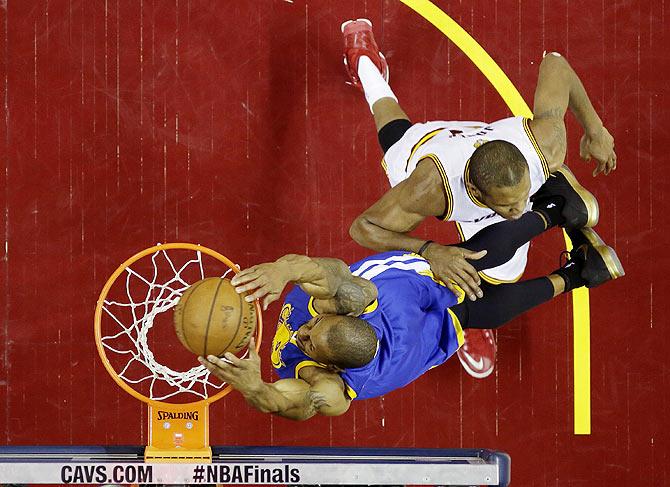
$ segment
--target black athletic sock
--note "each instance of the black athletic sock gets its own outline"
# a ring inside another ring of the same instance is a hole
[[[481,286],[485,296],[475,301],[466,300],[459,304],[450,308],[453,313],[457,316],[463,328],[471,328],[486,329],[500,327],[514,318],[552,299],[554,291],[551,281],[547,277],[543,277],[510,284],[493,285],[483,282]]]
[[[565,219],[562,213],[563,207],[565,203],[565,199],[562,196],[556,195],[540,199],[542,200],[533,201],[533,205],[532,207],[533,211],[538,212],[546,219],[549,227],[565,224]]]
[[[397,119],[389,122],[378,131],[378,139],[384,153],[386,153],[390,147],[400,140],[402,137],[413,124],[407,119]]]
[[[488,250],[486,256],[478,260],[472,260],[468,262],[478,271],[495,267],[509,261],[520,247],[545,231],[548,227],[545,217],[535,212],[527,212],[516,220],[507,220],[486,227],[479,231],[469,239],[455,246],[474,251]]]
[[[574,289],[585,285],[586,281],[581,276],[582,266],[575,260],[569,260],[565,265],[552,273],[560,276],[564,280],[565,286],[564,292],[568,292]]]

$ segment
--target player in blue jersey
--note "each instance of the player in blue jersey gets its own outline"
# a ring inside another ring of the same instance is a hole
[[[349,409],[352,400],[376,397],[408,384],[429,369],[445,362],[463,344],[463,330],[470,328],[496,328],[524,312],[562,293],[581,286],[594,287],[624,274],[614,251],[602,242],[592,229],[583,229],[572,235],[575,246],[566,264],[548,276],[516,283],[490,286],[482,298],[476,301],[464,300],[462,291],[453,292],[434,276],[427,259],[404,250],[372,255],[350,266],[337,259],[287,255],[274,262],[256,265],[239,273],[232,281],[238,292],[252,292],[245,299],[263,299],[264,307],[278,299],[288,282],[299,284],[287,296],[281,311],[271,351],[271,361],[281,380],[266,384],[260,376],[260,359],[251,342],[249,359],[241,359],[227,352],[223,359],[213,356],[198,358],[210,371],[242,393],[249,404],[261,411],[273,413],[295,420],[304,420],[318,413],[325,415],[341,415]],[[507,240],[504,228],[509,222],[501,222],[483,231],[498,231],[501,240]]]

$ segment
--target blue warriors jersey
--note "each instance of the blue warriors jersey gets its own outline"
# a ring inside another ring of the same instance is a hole
[[[380,396],[410,383],[431,368],[441,364],[457,351],[463,342],[463,332],[457,318],[448,308],[462,301],[464,296],[456,296],[441,282],[435,279],[427,261],[418,255],[401,251],[394,251],[368,257],[350,266],[352,274],[372,281],[378,289],[378,298],[359,316],[372,326],[378,338],[378,350],[372,361],[363,367],[345,370],[340,374],[347,387],[347,392],[352,399],[365,399]],[[295,340],[295,333],[301,326],[317,314],[313,305],[313,299],[297,286],[288,295],[281,311],[271,355],[273,366],[281,378],[297,378],[301,368],[308,366],[325,366],[314,361],[299,349]]]

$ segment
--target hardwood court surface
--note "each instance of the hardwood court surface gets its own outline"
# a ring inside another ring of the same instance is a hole
[[[348,237],[349,222],[387,189],[373,124],[361,94],[344,84],[339,26],[347,18],[369,17],[390,64],[392,86],[409,115],[416,121],[439,119],[490,121],[510,115],[502,100],[472,63],[438,30],[397,0],[218,2],[190,0],[4,1],[0,5],[0,86],[4,113],[0,127],[0,204],[2,208],[0,366],[0,442],[7,444],[143,444],[146,408],[114,385],[100,363],[93,342],[92,314],[100,288],[117,265],[136,252],[157,242],[192,241],[217,249],[244,267],[292,252],[354,260],[367,254]],[[669,8],[664,2],[541,1],[479,0],[435,3],[475,38],[505,72],[530,105],[543,50],[563,52],[584,82],[594,106],[615,138],[620,169],[608,177],[590,178],[591,167],[578,160],[579,127],[570,117],[568,161],[576,176],[597,196],[602,210],[598,232],[617,250],[628,275],[591,293],[591,435],[573,435],[572,328],[570,300],[563,296],[499,330],[497,372],[483,382],[469,378],[455,358],[404,389],[382,398],[356,403],[345,416],[299,424],[251,411],[237,393],[213,406],[211,444],[496,448],[513,455],[513,484],[527,486],[668,485],[669,325],[667,306],[670,235],[666,213],[670,208],[667,158],[669,115],[667,96]],[[555,230],[533,243],[527,277],[555,269],[563,240]],[[419,233],[444,242],[457,238],[453,228],[431,221]],[[275,303],[264,316],[271,329],[280,307]],[[269,359],[264,358],[264,379],[273,377]],[[270,338],[266,338],[262,355],[267,358]]]

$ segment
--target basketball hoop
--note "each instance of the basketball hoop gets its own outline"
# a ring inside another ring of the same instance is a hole
[[[164,345],[171,352],[164,355],[172,358],[171,347],[182,350],[172,326],[172,309],[192,283],[211,276],[230,277],[239,272],[236,265],[218,252],[199,245],[187,243],[167,243],[154,246],[137,253],[119,266],[103,287],[95,311],[95,337],[98,353],[108,373],[121,388],[137,399],[146,403],[149,411],[149,439],[145,454],[146,460],[156,462],[193,461],[211,461],[208,431],[208,406],[231,392],[232,387],[213,378],[205,367],[197,363],[192,355],[187,355],[186,367],[163,363],[151,346]],[[255,302],[258,320],[256,331],[256,351],[260,348],[262,333],[261,305]]]

